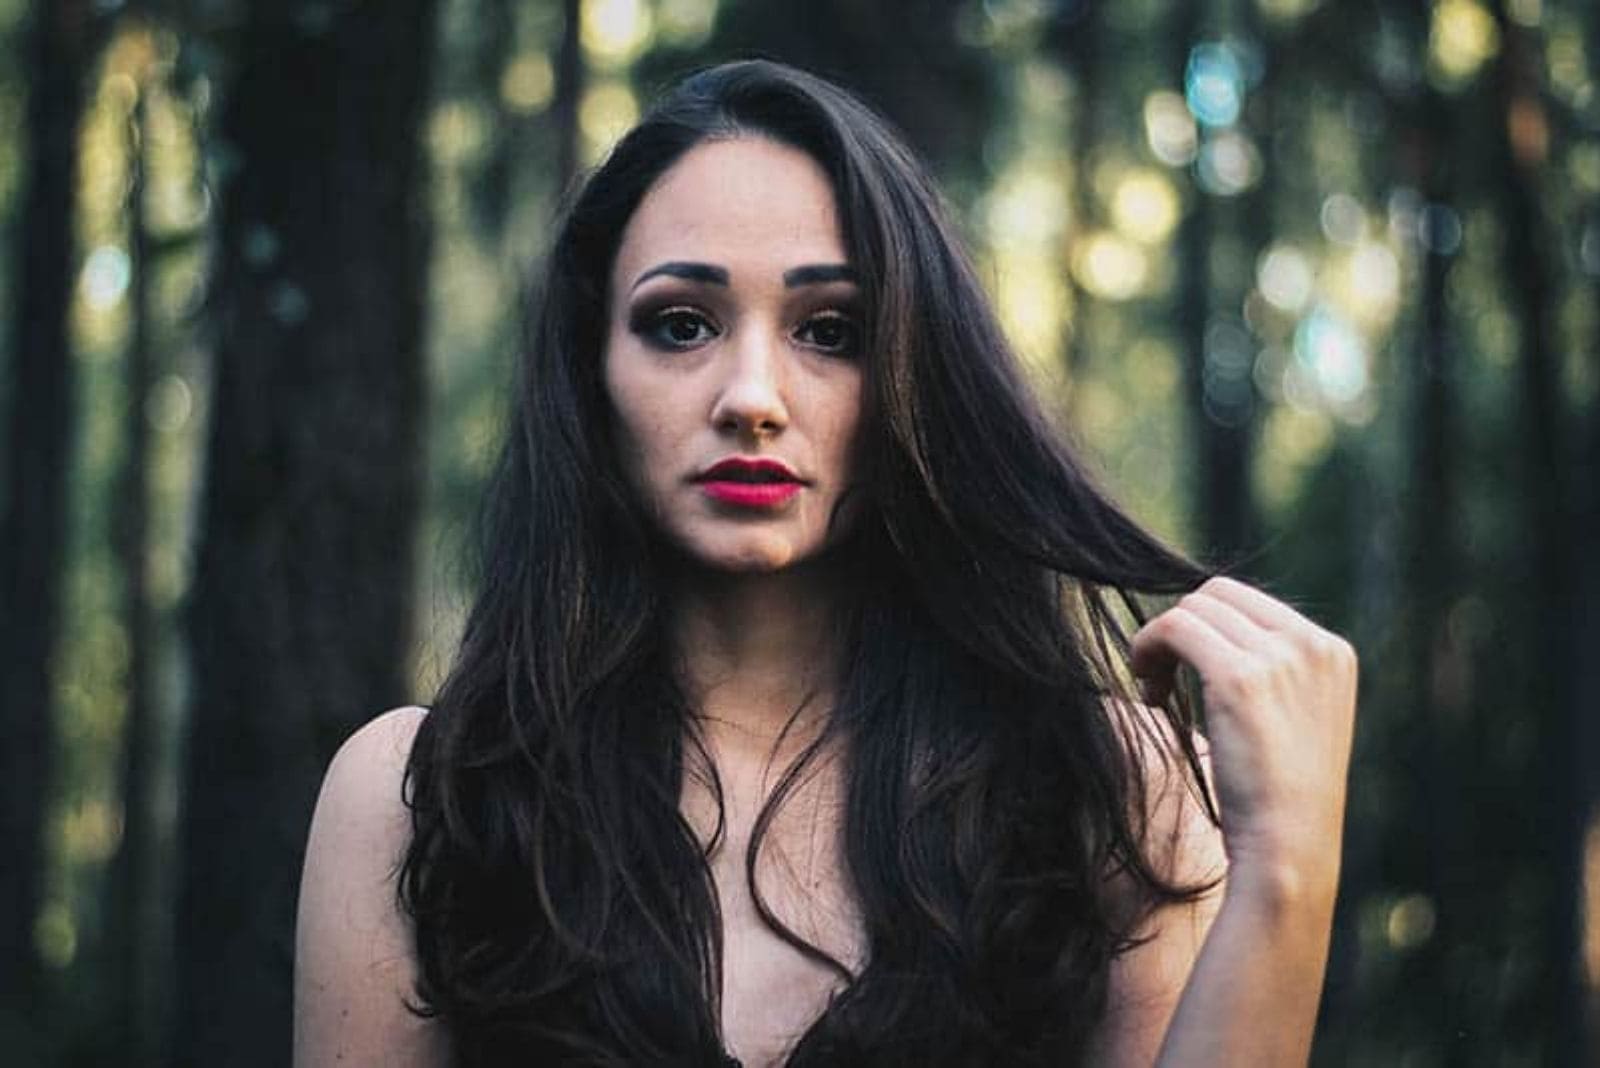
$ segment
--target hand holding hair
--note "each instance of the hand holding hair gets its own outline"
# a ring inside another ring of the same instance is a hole
[[[1159,704],[1169,697],[1179,665],[1187,664],[1199,674],[1216,791],[1232,881],[1254,873],[1322,882],[1330,891],[1336,880],[1356,701],[1357,659],[1349,643],[1259,590],[1233,579],[1216,576],[1143,626],[1132,640],[1132,667],[1150,701]]]
[[[1162,1042],[1157,1064],[1294,1065],[1308,1062],[1332,927],[1357,688],[1357,662],[1352,646],[1261,591],[1232,579],[1216,576],[1147,623],[1131,640],[1131,666],[1151,703],[1169,698],[1180,665],[1197,672],[1204,706],[1212,776],[1228,867],[1224,898]]]

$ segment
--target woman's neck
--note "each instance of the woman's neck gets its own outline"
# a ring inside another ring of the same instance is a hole
[[[817,566],[764,574],[686,573],[675,584],[669,626],[686,689],[707,734],[721,747],[774,756],[775,746],[790,754],[811,740],[833,704],[842,656],[841,589],[831,570]]]

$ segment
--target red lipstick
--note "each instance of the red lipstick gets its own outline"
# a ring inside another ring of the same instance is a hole
[[[722,503],[748,509],[775,509],[794,497],[805,485],[804,481],[781,461],[768,458],[729,457],[715,464],[696,478],[707,496]]]

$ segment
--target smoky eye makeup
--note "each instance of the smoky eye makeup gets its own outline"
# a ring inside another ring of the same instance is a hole
[[[630,325],[632,332],[653,347],[670,350],[686,348],[705,340],[714,335],[714,327],[706,316],[692,308],[668,304],[657,310],[640,313]]]
[[[846,308],[826,307],[806,317],[800,324],[800,329],[809,339],[806,343],[817,350],[833,356],[851,358],[859,355],[862,345],[862,327],[857,313]]]
[[[651,347],[668,352],[692,348],[717,336],[722,328],[714,315],[701,304],[677,294],[664,293],[654,297],[646,297],[627,310],[626,326],[629,332]],[[853,294],[830,299],[819,295],[803,305],[790,332],[799,343],[825,355],[848,358],[859,355],[864,329],[862,302]]]
[[[633,295],[633,302],[626,309],[627,322],[630,329],[637,329],[648,324],[665,311],[676,309],[695,313],[709,318],[713,305],[721,299],[720,294],[707,291],[706,287],[694,285],[666,284],[653,287],[645,292]]]

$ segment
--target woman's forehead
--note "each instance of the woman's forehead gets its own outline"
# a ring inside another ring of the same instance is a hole
[[[802,264],[846,261],[834,195],[827,174],[809,155],[792,147],[759,137],[698,144],[667,170],[647,192],[623,232],[613,281],[626,288],[634,285],[639,275],[664,260],[713,264],[729,272],[735,285],[741,268],[772,275]]]

